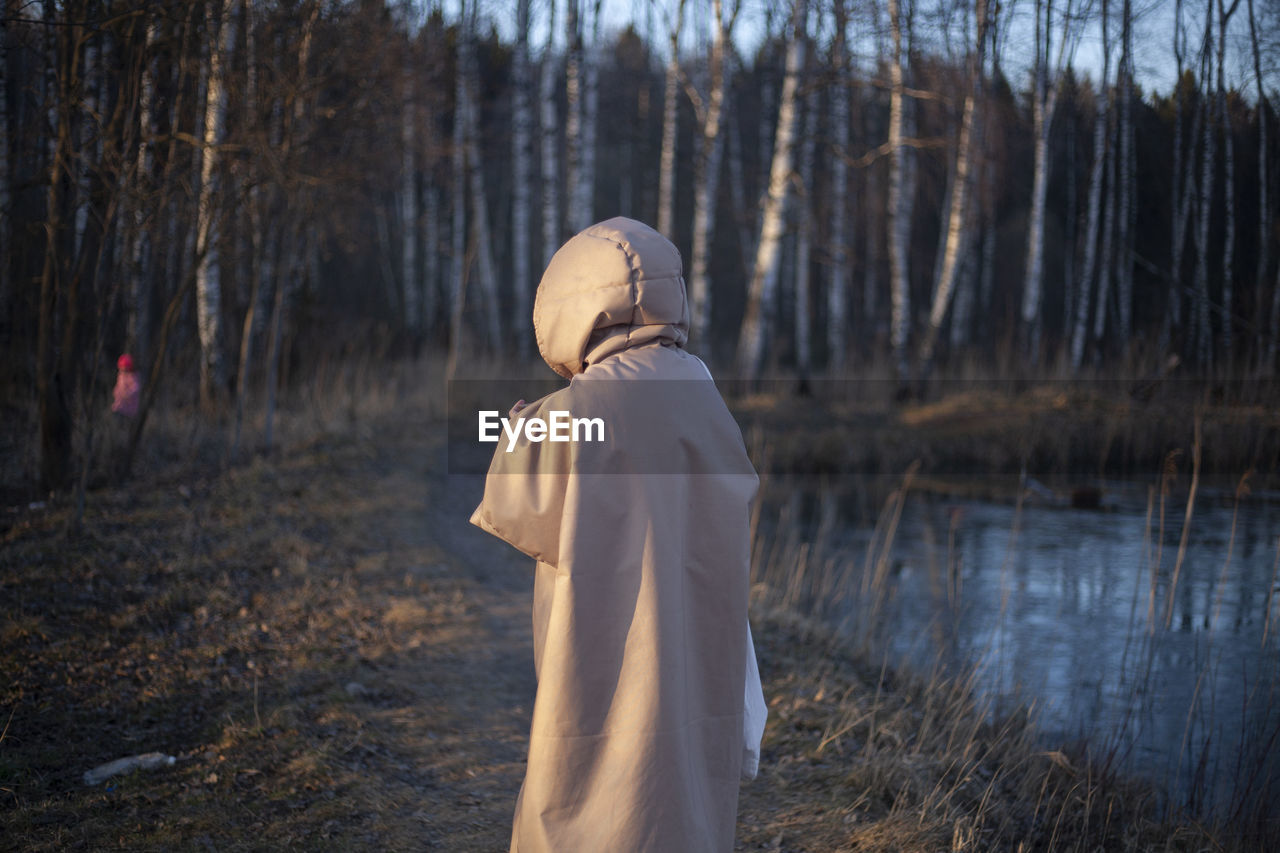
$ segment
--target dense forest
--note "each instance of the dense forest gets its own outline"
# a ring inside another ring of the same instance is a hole
[[[42,484],[55,489],[71,478],[75,430],[106,406],[118,353],[131,353],[144,389],[128,446],[136,447],[158,389],[189,387],[205,412],[227,420],[238,446],[247,407],[265,407],[268,443],[278,387],[298,365],[323,357],[398,358],[434,349],[456,356],[532,356],[531,295],[549,255],[575,230],[616,213],[643,219],[674,239],[684,256],[694,321],[692,345],[726,372],[853,376],[875,363],[903,380],[950,368],[1066,376],[1168,369],[1218,378],[1274,375],[1280,346],[1280,243],[1275,73],[1280,55],[1280,5],[1273,0],[796,0],[790,5],[737,0],[656,0],[611,10],[603,0],[463,0],[445,5],[368,0],[5,0],[0,50],[0,335],[5,428],[39,434]],[[1165,58],[1172,91],[1144,91],[1137,72],[1135,39]]]

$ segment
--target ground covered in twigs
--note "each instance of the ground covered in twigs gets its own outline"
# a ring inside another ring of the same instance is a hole
[[[92,493],[81,530],[67,535],[65,507],[6,510],[0,559],[0,847],[27,850],[505,850],[523,763],[533,690],[527,559],[465,524],[479,494],[479,478],[447,475],[442,427],[403,410],[395,420],[317,438],[279,455],[224,471],[189,472]],[[1077,755],[1037,747],[1024,722],[985,723],[961,684],[910,681],[850,652],[817,627],[768,607],[762,591],[755,615],[758,652],[771,712],[760,777],[742,788],[738,841],[741,850],[1218,850],[1196,827],[1160,824],[1147,794],[1097,774]],[[81,774],[113,758],[154,751],[174,756],[176,763],[86,786]]]

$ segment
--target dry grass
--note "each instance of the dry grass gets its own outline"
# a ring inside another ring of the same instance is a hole
[[[1187,383],[1163,388],[1154,397],[1134,396],[1132,383],[1110,382],[1009,383],[992,380],[943,384],[935,398],[895,401],[888,382],[814,382],[811,396],[797,396],[794,381],[777,380],[762,390],[730,400],[745,433],[768,436],[768,457],[756,460],[773,473],[899,477],[911,463],[919,461],[922,476],[985,479],[995,475],[1018,475],[1024,471],[1036,477],[1081,480],[1158,475],[1169,451],[1191,443],[1193,412],[1202,418],[1205,476],[1234,480],[1246,469],[1259,472],[1258,490],[1280,489],[1280,413],[1266,401],[1268,392],[1248,385],[1239,388],[1240,397],[1214,395],[1212,386]]]
[[[1090,766],[1084,752],[1069,746],[1049,751],[1039,744],[1034,726],[1024,713],[996,720],[963,680],[910,677],[856,652],[828,628],[769,603],[767,593],[756,605],[758,651],[770,706],[761,778],[743,788],[739,838],[741,848],[804,851],[1190,851],[1227,849],[1209,831],[1190,823],[1162,819],[1153,791]]]

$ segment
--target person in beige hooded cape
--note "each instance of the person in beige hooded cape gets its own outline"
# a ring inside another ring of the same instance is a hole
[[[617,218],[592,226],[569,240],[553,257],[536,292],[533,321],[541,356],[570,385],[520,410],[515,417],[549,419],[553,410],[604,420],[604,441],[531,442],[523,436],[510,453],[500,441],[486,479],[484,497],[470,521],[536,559],[533,608],[534,651],[537,680],[526,775],[517,801],[510,850],[525,853],[732,851],[740,774],[754,776],[760,731],[744,735],[744,691],[762,730],[763,705],[748,628],[749,506],[758,485],[739,430],[700,360],[685,351],[689,314],[678,250],[656,231],[634,220]]]

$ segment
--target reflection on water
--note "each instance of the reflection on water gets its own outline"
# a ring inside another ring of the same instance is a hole
[[[1145,487],[1107,484],[1104,511],[908,497],[889,554],[888,588],[880,619],[889,648],[922,667],[940,660],[956,668],[976,664],[978,689],[999,704],[1034,700],[1046,739],[1063,741],[1086,737],[1099,761],[1112,754],[1121,766],[1151,779],[1181,802],[1212,810],[1251,790],[1253,796],[1280,796],[1280,590],[1275,590],[1280,506],[1258,501],[1234,505],[1220,494],[1198,498],[1179,565],[1185,502],[1165,502],[1162,523],[1159,496],[1149,502]],[[849,560],[865,561],[871,531],[855,528],[840,536],[836,551]]]

